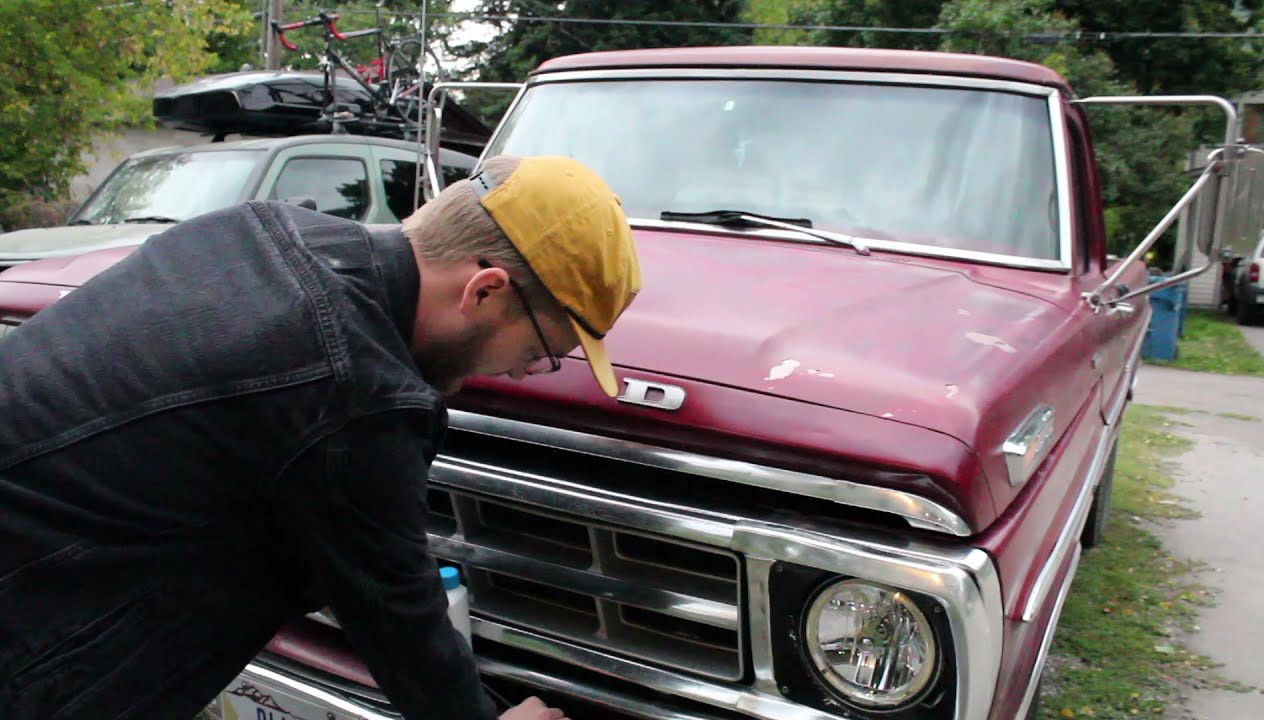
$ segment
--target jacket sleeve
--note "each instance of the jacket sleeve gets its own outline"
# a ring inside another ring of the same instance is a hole
[[[410,720],[495,720],[496,708],[482,689],[470,647],[447,618],[447,602],[435,562],[427,549],[425,489],[428,469],[436,451],[427,423],[437,421],[418,412],[394,412],[354,422],[306,451],[280,477],[273,493],[279,517],[284,517],[290,538],[313,575],[318,593],[328,601],[340,625],[397,711]]]

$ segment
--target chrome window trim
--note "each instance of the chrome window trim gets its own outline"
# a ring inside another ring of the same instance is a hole
[[[862,579],[873,580],[928,595],[941,603],[951,628],[957,677],[955,718],[962,720],[985,719],[990,711],[1001,662],[1003,635],[1000,583],[994,565],[985,551],[973,548],[941,549],[911,544],[906,547],[896,547],[760,523],[743,522],[735,531],[733,548],[749,557],[791,562]]]
[[[1031,622],[1043,606],[1051,589],[1054,577],[1069,553],[1079,548],[1079,539],[1086,521],[1094,493],[1105,467],[1110,450],[1118,434],[1119,425],[1105,425],[1100,433],[1098,443],[1088,475],[1078,494],[1067,523],[1063,528],[1053,549],[1028,593],[1021,617],[1022,622]]]
[[[964,537],[974,532],[963,518],[940,504],[917,495],[893,489],[876,487],[849,481],[675,450],[552,427],[451,409],[448,415],[453,428],[621,461],[828,500],[841,504],[898,515],[911,526]],[[445,458],[441,455],[439,465]]]
[[[835,82],[856,82],[991,90],[1045,97],[1057,96],[1059,91],[1053,87],[1019,81],[945,74],[870,70],[816,69],[804,68],[727,68],[692,66],[688,67],[614,68],[548,72],[535,75],[527,81],[527,86],[563,82],[650,79],[656,80],[675,79],[696,79],[773,80]]]
[[[1046,260],[977,251],[938,247],[868,238],[864,241],[869,248],[916,256],[961,260],[1013,268],[1062,273],[1068,271],[1068,265],[1060,260]],[[672,230],[684,232],[787,241],[834,247],[833,243],[791,231],[772,229],[728,229],[712,225],[631,217],[628,222],[635,228],[654,230]]]
[[[1060,94],[1054,91],[1047,98],[1050,115],[1050,126],[1052,137],[1055,177],[1055,187],[1058,195],[1059,251],[1058,261],[1062,269],[1069,273],[1073,263],[1073,226],[1071,200],[1073,196],[1070,187],[1070,151],[1067,145],[1067,135],[1069,131]]]
[[[1025,718],[1039,685],[1039,681],[1060,617],[1061,612],[1077,571],[1082,552],[1081,547],[1077,544],[1074,549],[1069,570],[1056,598],[1050,621],[1046,627],[1040,648],[1029,679],[1029,683],[1022,702],[1015,718]]]
[[[1072,217],[1069,160],[1066,138],[1066,123],[1059,90],[1053,87],[1017,81],[951,75],[869,71],[780,68],[706,68],[697,66],[677,68],[628,68],[567,71],[539,74],[529,79],[522,93],[537,85],[583,81],[652,80],[690,79],[765,80],[821,82],[848,82],[924,86],[995,91],[1043,97],[1048,107],[1058,202],[1059,234],[1059,258],[1041,259],[872,239],[866,241],[871,248],[899,253],[956,259],[1027,269],[1069,272],[1072,265]],[[655,228],[677,228],[696,231],[699,225],[686,223],[666,223],[655,218],[630,217],[629,221],[634,227]],[[786,231],[756,231],[736,234],[811,242],[798,234]],[[713,226],[700,226],[715,234],[728,234]]]

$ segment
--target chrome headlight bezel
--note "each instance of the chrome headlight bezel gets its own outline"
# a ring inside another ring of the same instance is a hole
[[[934,631],[938,657],[936,676],[932,684],[926,691],[906,705],[889,709],[867,707],[850,700],[822,678],[815,668],[806,645],[806,622],[809,609],[821,592],[831,585],[848,579],[865,580],[862,576],[848,574],[777,560],[769,569],[769,613],[768,624],[777,692],[788,700],[830,714],[872,720],[936,720],[951,715],[958,694],[957,644],[953,635],[948,609],[938,597],[919,591],[902,590],[927,616]]]
[[[938,686],[946,648],[940,640],[941,636],[932,618],[933,610],[927,607],[927,603],[900,589],[860,578],[836,576],[829,581],[821,584],[809,595],[801,616],[802,654],[819,684],[845,704],[868,713],[890,713],[909,709],[924,699]],[[881,695],[863,690],[838,676],[823,654],[819,637],[820,618],[832,598],[848,586],[862,586],[891,594],[894,601],[914,619],[917,629],[926,638],[929,659],[907,690],[895,694]]]

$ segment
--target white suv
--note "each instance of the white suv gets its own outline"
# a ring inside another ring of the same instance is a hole
[[[1247,325],[1264,322],[1264,285],[1261,281],[1261,272],[1264,267],[1264,234],[1254,249],[1235,269],[1232,301],[1230,310],[1234,313],[1239,324]]]

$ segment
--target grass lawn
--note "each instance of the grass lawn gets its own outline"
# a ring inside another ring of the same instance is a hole
[[[1207,310],[1190,310],[1186,318],[1185,333],[1179,342],[1177,358],[1173,363],[1147,359],[1148,363],[1198,371],[1240,375],[1264,376],[1264,358],[1249,345],[1233,319],[1224,314]]]
[[[1188,652],[1176,638],[1183,631],[1192,629],[1198,608],[1213,602],[1209,592],[1193,583],[1188,574],[1193,565],[1170,556],[1146,525],[1155,520],[1189,517],[1191,512],[1167,491],[1172,486],[1166,460],[1187,448],[1190,442],[1178,435],[1180,422],[1158,408],[1135,404],[1129,411],[1123,427],[1117,459],[1111,515],[1103,544],[1084,554],[1061,618],[1046,668],[1040,718],[1051,720],[1066,718],[1164,718],[1180,686],[1194,680],[1217,683],[1211,660]]]

